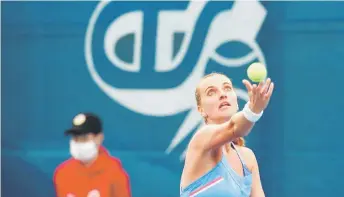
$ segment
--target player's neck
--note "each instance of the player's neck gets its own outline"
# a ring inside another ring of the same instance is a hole
[[[227,118],[223,118],[215,120],[208,120],[207,124],[221,124],[226,122],[230,120],[231,117],[225,117]]]

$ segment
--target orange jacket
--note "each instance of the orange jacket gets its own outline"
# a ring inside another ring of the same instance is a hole
[[[56,169],[53,179],[57,196],[60,197],[86,197],[91,196],[98,197],[131,197],[129,178],[122,166],[120,161],[114,157],[112,157],[104,147],[100,147],[99,155],[96,160],[92,165],[87,167],[81,164],[79,161],[72,158],[59,165]]]

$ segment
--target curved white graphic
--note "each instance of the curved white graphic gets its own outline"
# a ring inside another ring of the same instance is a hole
[[[89,192],[88,193],[87,197],[100,197],[101,196],[99,191],[95,189]]]
[[[178,87],[163,89],[123,89],[114,87],[103,80],[96,70],[95,67],[92,54],[92,38],[95,25],[100,14],[109,2],[103,1],[98,4],[89,22],[86,34],[85,45],[85,54],[88,68],[93,79],[100,89],[111,98],[125,107],[135,112],[149,116],[170,116],[190,109],[190,111],[165,152],[169,153],[203,120],[198,113],[195,105],[194,90],[197,84],[204,75],[208,60],[211,59],[226,67],[239,67],[252,61],[256,58],[265,65],[265,58],[255,39],[267,14],[265,8],[257,1],[235,1],[232,8],[218,13],[213,19],[209,27],[204,44],[195,66],[189,76]],[[158,17],[155,60],[156,64],[154,68],[156,72],[168,72],[177,68],[185,57],[190,45],[197,21],[208,1],[190,1],[187,9],[182,11],[176,10],[160,11]],[[143,13],[139,11],[134,11],[122,15],[114,20],[107,29],[104,40],[104,48],[106,56],[113,65],[127,72],[140,72],[141,64],[141,58],[143,23]],[[224,57],[216,53],[216,49],[224,43],[230,41],[239,41],[252,48],[252,52],[243,57],[234,59]],[[134,54],[132,63],[122,61],[116,54],[114,50],[118,40],[129,34],[134,34]],[[173,35],[179,31],[185,34],[180,49],[174,57],[173,55],[173,47],[174,39]],[[247,100],[248,96],[246,90],[236,89],[236,92],[239,98]],[[184,155],[180,158],[183,159]]]

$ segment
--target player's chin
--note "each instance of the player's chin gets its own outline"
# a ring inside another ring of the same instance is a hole
[[[236,113],[236,110],[232,108],[227,108],[225,109],[219,109],[218,114],[221,118],[226,118],[230,117]]]
[[[233,111],[235,111],[234,107],[232,106],[225,106],[223,107],[222,107],[218,109],[218,113],[225,113],[223,114],[233,113]]]

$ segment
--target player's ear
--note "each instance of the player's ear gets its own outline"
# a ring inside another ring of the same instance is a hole
[[[201,106],[198,106],[198,110],[202,117],[205,119],[208,117],[204,110]]]

